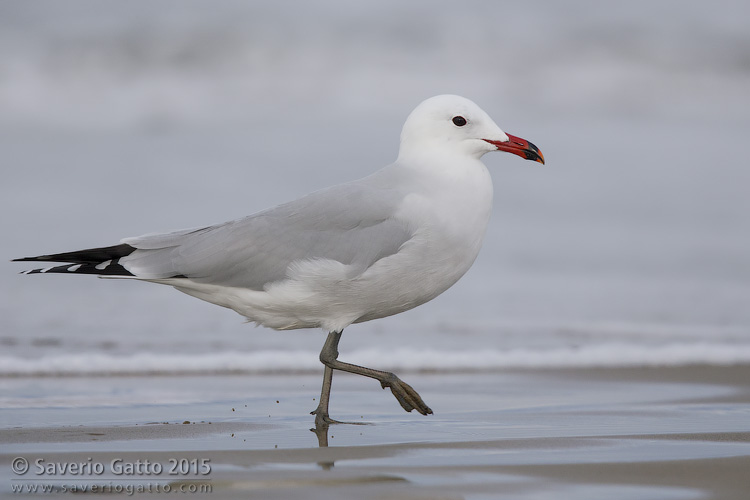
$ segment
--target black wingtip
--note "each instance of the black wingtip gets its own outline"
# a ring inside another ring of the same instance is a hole
[[[119,244],[114,246],[94,248],[71,252],[13,259],[12,262],[68,262],[68,264],[39,269],[32,269],[21,272],[21,274],[72,273],[83,274],[91,274],[103,276],[134,276],[119,264],[119,259],[128,255],[135,251],[135,247],[127,244]]]
[[[102,276],[134,277],[135,276],[119,264],[118,260],[114,260],[99,264],[93,264],[89,263],[83,264],[67,264],[45,268],[39,268],[22,271],[20,274],[28,275],[33,274],[84,274]]]
[[[41,262],[68,262],[76,264],[96,264],[110,260],[118,259],[128,255],[135,251],[135,247],[127,244],[114,245],[114,246],[94,248],[77,251],[31,257],[25,257],[11,260],[14,262],[28,261]]]

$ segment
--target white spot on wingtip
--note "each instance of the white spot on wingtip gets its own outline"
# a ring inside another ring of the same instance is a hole
[[[75,264],[77,265],[73,265],[67,268],[67,271],[73,272],[77,271],[81,266],[82,268],[82,264]]]
[[[112,262],[112,260],[108,260],[106,261],[101,263],[95,266],[96,269],[99,270],[103,270],[107,268]]]
[[[45,273],[51,270],[52,268],[53,270],[53,267],[49,267],[47,268],[42,269],[38,272],[43,273]]]

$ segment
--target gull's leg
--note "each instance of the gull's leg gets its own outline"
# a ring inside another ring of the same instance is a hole
[[[326,367],[320,404],[317,409],[313,412],[316,416],[316,423],[320,417],[325,421],[332,422],[328,416],[328,404],[331,384],[332,370],[339,370],[361,375],[378,380],[383,388],[389,387],[403,409],[409,412],[415,409],[423,415],[432,414],[432,410],[427,406],[417,392],[409,385],[390,372],[382,371],[348,363],[338,361],[338,345],[342,332],[330,332],[320,354],[320,360]]]
[[[321,394],[318,407],[310,413],[316,416],[316,428],[327,427],[331,423],[340,423],[329,418],[329,403],[332,380],[332,376],[333,370],[329,367],[325,365]]]
[[[310,413],[315,415],[315,428],[311,429],[317,436],[319,447],[328,447],[328,432],[330,423],[340,423],[330,418],[328,411],[329,401],[332,379],[332,369],[325,365],[323,383],[318,407]],[[321,464],[325,470],[331,469],[333,462],[329,463]]]
[[[316,416],[316,428],[326,427],[331,423],[340,423],[329,417],[329,404],[333,369],[325,364],[323,381],[319,403],[318,407],[310,413]],[[320,355],[322,359],[323,353],[332,350],[337,353],[337,347],[342,331],[337,332],[330,332],[325,342]]]

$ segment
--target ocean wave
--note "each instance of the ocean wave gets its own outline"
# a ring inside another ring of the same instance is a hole
[[[750,345],[699,343],[678,343],[659,345],[632,345],[620,343],[540,349],[519,348],[506,350],[492,349],[458,351],[426,349],[398,349],[394,350],[368,349],[353,351],[344,356],[347,361],[363,365],[401,372],[431,372],[486,371],[527,368],[568,368],[674,366],[699,364],[728,365],[750,363]],[[0,357],[0,377],[37,376],[78,376],[101,375],[119,376],[248,373],[313,373],[322,370],[316,353],[308,351],[262,350],[255,352],[219,352],[204,354],[166,354],[140,353],[129,355],[93,354],[56,354],[36,358]]]

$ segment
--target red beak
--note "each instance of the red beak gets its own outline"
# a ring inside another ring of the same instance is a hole
[[[545,162],[544,158],[540,150],[532,143],[521,138],[508,134],[506,134],[510,140],[505,142],[483,139],[492,145],[496,146],[497,150],[508,152],[519,156],[525,159],[535,161],[544,164]]]

